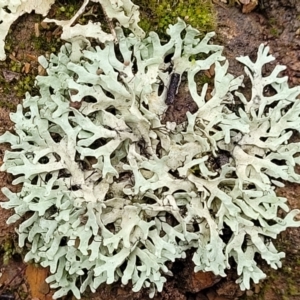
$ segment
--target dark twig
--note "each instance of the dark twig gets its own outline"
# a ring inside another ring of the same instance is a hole
[[[21,271],[19,271],[13,276],[11,280],[2,287],[0,293],[0,299],[3,298],[4,294],[3,296],[3,293],[17,277],[23,274],[25,270],[26,266],[25,265],[22,269],[21,267]],[[7,299],[9,299],[8,297]]]
[[[169,105],[173,104],[175,97],[175,96],[177,92],[178,86],[180,82],[180,74],[176,73],[172,73],[171,76],[169,87],[167,92],[167,96],[165,102],[168,106]]]

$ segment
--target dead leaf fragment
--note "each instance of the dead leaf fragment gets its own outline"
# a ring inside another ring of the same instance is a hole
[[[256,0],[252,1],[251,0],[248,4],[244,4],[242,9],[242,13],[246,14],[252,12],[256,7],[258,3]]]
[[[58,27],[52,32],[53,37],[54,36],[60,36],[62,33],[62,28]]]
[[[48,23],[44,22],[41,22],[40,24],[42,28],[47,30],[48,28],[49,30],[50,25],[49,27]]]
[[[38,75],[42,76],[46,75],[46,71],[40,64],[38,67]]]
[[[29,62],[28,64],[27,61],[24,65],[24,69],[23,67],[25,73],[28,74],[30,70],[31,66]]]
[[[35,37],[39,37],[40,35],[39,23],[35,23],[34,25],[35,33]]]
[[[18,80],[20,79],[20,73],[15,72],[7,70],[3,70],[3,75],[6,82],[10,82],[15,79]]]
[[[10,54],[9,57],[10,59],[16,62],[20,62],[19,61],[15,56],[16,55]]]
[[[70,107],[71,107],[78,110],[79,109],[81,108],[82,102],[76,101],[72,102],[70,102]]]
[[[37,61],[37,56],[27,53],[24,55],[26,55],[26,59],[30,60],[31,61]]]

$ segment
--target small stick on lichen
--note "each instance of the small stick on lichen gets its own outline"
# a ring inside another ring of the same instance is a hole
[[[165,102],[168,106],[169,105],[173,104],[175,97],[175,96],[177,92],[178,86],[180,82],[180,74],[176,73],[172,73],[171,76],[169,87],[167,92],[167,96]]]

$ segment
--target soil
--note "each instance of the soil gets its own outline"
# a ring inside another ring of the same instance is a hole
[[[254,59],[258,46],[262,43],[270,46],[271,52],[276,58],[273,64],[283,64],[287,66],[283,74],[289,76],[289,82],[291,86],[300,85],[300,0],[259,0],[259,4],[256,9],[247,14],[243,14],[241,7],[236,6],[232,7],[213,0],[214,4],[218,13],[218,23],[217,42],[224,44],[224,54],[229,59],[230,65],[229,72],[235,75],[242,74],[243,68],[234,58],[241,55],[248,55]],[[296,300],[300,298],[300,228],[291,228],[280,235],[279,239],[274,242],[277,249],[286,253],[286,258],[282,260],[283,267],[278,270],[271,269],[262,262],[260,263],[267,274],[268,278],[258,284],[254,284],[248,292],[241,291],[235,283],[236,277],[234,267],[228,271],[228,278],[219,278],[210,273],[193,273],[193,264],[189,255],[186,260],[176,262],[171,266],[174,276],[165,284],[163,292],[156,295],[154,299],[199,300],[245,299],[284,300]],[[0,63],[0,91],[1,95],[0,106],[0,135],[14,127],[9,118],[9,113],[15,110],[17,105],[21,102],[27,87],[25,83],[38,74],[42,74],[43,70],[38,67],[37,56],[42,55],[47,55],[47,51],[59,48],[58,28],[50,26],[41,29],[40,33],[49,48],[39,47],[35,38],[37,34],[35,24],[40,24],[41,19],[32,14],[21,17],[14,25],[9,37],[10,48],[7,60]],[[6,221],[12,212],[0,209],[0,276],[0,300],[9,299],[33,299],[38,300],[51,299],[53,294],[48,285],[44,283],[48,270],[22,262],[22,251],[17,247],[16,223],[11,226],[6,225]],[[118,283],[104,286],[95,294],[85,295],[84,299],[118,300],[135,299],[149,299],[146,292],[133,293],[130,286],[123,287]],[[196,107],[182,86],[166,114],[165,121],[173,120],[179,123],[183,121],[187,110],[193,111]],[[300,208],[300,185],[286,183],[285,187],[277,190],[280,195],[286,197],[291,208]],[[5,173],[0,173],[0,187],[6,187],[14,191],[18,190],[18,186],[12,185],[12,176]],[[0,144],[0,166],[7,145]],[[5,202],[5,197],[0,191],[0,199]],[[50,13],[50,18],[55,12],[55,6]],[[71,295],[64,299],[72,299]],[[21,81],[23,85],[16,85]],[[13,65],[15,71],[11,71]]]

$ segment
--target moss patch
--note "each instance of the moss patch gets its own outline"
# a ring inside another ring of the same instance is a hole
[[[204,33],[215,30],[216,24],[216,14],[211,0],[190,0],[186,1],[182,0],[175,0],[171,1],[165,0],[136,0],[135,3],[140,6],[141,16],[141,20],[139,24],[146,32],[155,31],[160,35],[164,35],[169,24],[174,24],[178,17],[182,19],[187,23]]]
[[[0,62],[0,92],[2,96],[0,103],[0,107],[14,111],[17,105],[24,96],[26,92],[34,93],[36,92],[34,87],[35,77],[40,73],[38,61],[38,56],[47,54],[58,50],[62,43],[60,39],[55,33],[57,26],[53,24],[49,24],[45,27],[41,26],[42,17],[34,14],[25,14],[11,27],[5,41],[5,47],[7,58],[6,60]]]
[[[63,0],[58,2],[53,5],[52,9],[54,16],[54,18],[61,19],[71,19],[79,9],[81,6],[83,2],[84,1],[78,0]]]

